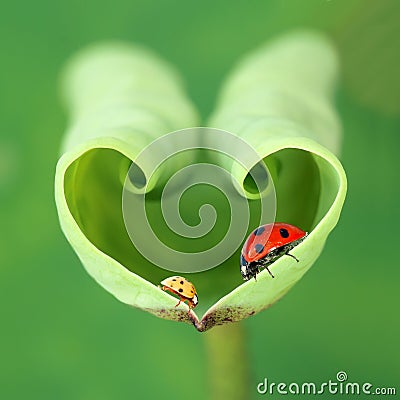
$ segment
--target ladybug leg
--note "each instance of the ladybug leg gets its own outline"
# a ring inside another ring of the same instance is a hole
[[[193,307],[194,309],[194,306],[193,301],[192,303],[189,299],[188,301],[188,314],[190,314],[190,311]]]
[[[286,254],[286,255],[291,257],[297,261],[298,262],[300,261],[293,255],[288,252],[284,254]]]
[[[174,290],[173,292],[169,287],[163,286],[162,285],[162,290],[167,292],[172,293],[174,294]]]
[[[267,265],[265,267],[267,271],[268,271],[272,278],[274,278],[274,276],[270,270],[269,269]]]
[[[176,307],[180,305],[178,304],[182,303],[180,302],[185,303],[186,300],[188,300],[188,303],[189,311],[191,310],[189,309],[194,307],[191,307],[190,300],[189,300],[184,297],[179,296],[179,302],[174,306]]]
[[[250,279],[254,277],[254,280],[257,281],[256,277],[257,275],[260,271],[260,265],[256,264],[250,263],[246,272],[247,278],[246,280],[252,280]]]
[[[180,298],[178,302],[175,306],[176,307],[178,307],[181,302],[181,300]]]
[[[183,297],[179,296],[179,300],[177,304],[176,303],[175,307],[178,307],[181,302],[185,302],[187,299]],[[174,294],[178,294],[169,288],[165,286],[164,287],[163,285],[162,290],[170,292]],[[192,307],[190,307],[190,303],[189,305],[189,309],[190,311],[190,308],[194,308]]]
[[[261,266],[266,269],[273,279],[274,277],[274,276],[271,271],[270,272],[269,265],[273,262],[269,260],[264,260],[263,264]]]

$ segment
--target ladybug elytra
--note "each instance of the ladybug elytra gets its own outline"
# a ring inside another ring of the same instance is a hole
[[[257,275],[264,267],[274,279],[274,276],[268,268],[271,264],[283,255],[287,255],[293,258],[298,262],[299,260],[288,252],[304,240],[308,233],[295,226],[284,223],[270,223],[259,227],[252,232],[247,239],[242,249],[240,262],[241,268],[241,273],[244,280],[248,280]]]

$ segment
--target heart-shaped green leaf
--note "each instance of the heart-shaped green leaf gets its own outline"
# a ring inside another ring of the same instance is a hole
[[[244,60],[225,85],[218,107],[210,122],[211,126],[226,130],[248,142],[264,160],[273,175],[277,196],[277,220],[297,225],[311,232],[305,241],[293,250],[300,263],[289,257],[282,257],[272,265],[274,280],[264,271],[259,274],[257,280],[243,283],[240,276],[238,252],[216,269],[194,274],[189,279],[196,285],[200,300],[197,310],[206,312],[201,319],[183,303],[177,307],[175,298],[159,289],[157,285],[168,273],[150,263],[135,249],[126,232],[121,207],[123,183],[131,163],[142,149],[155,139],[171,131],[196,125],[196,113],[183,93],[178,79],[169,66],[147,51],[118,44],[96,47],[81,54],[70,63],[64,81],[67,100],[72,116],[72,124],[66,136],[63,154],[57,166],[56,181],[56,200],[62,228],[89,273],[106,289],[122,302],[148,311],[162,318],[193,323],[201,332],[215,325],[238,321],[256,313],[277,301],[300,279],[318,257],[329,233],[337,223],[346,192],[346,178],[342,167],[334,154],[340,147],[339,123],[330,103],[337,67],[335,54],[329,43],[316,34],[296,33],[272,43]],[[132,191],[149,190],[163,185],[164,172],[160,172],[149,182],[145,172],[138,167],[132,178]],[[230,172],[242,186],[250,204],[256,200],[247,171],[237,163],[232,163]],[[215,155],[214,164],[226,165],[223,158]],[[190,154],[194,162],[203,156],[201,152]],[[182,210],[186,217],[190,214],[190,207]],[[199,199],[193,196],[190,204],[195,204]]]

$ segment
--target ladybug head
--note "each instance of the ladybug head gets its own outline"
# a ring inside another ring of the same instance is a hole
[[[255,278],[257,273],[259,272],[259,263],[257,262],[252,262],[248,263],[244,258],[242,255],[241,260],[241,274],[244,280],[249,280],[254,277]]]

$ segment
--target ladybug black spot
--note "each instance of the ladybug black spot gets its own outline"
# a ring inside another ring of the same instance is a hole
[[[257,228],[254,232],[255,237],[256,236],[260,236],[265,230],[265,228],[261,226],[262,227]]]
[[[255,247],[255,251],[259,254],[261,254],[264,250],[264,246],[260,244],[256,244]]]
[[[181,294],[183,291],[183,289],[181,288],[178,290]]]
[[[191,292],[192,293],[194,293],[192,289]]]
[[[172,279],[172,281],[176,281],[176,279]]]
[[[181,280],[180,283],[182,285],[185,283]]]
[[[287,229],[283,228],[281,228],[280,231],[279,231],[282,238],[287,238],[289,237],[289,233]]]

